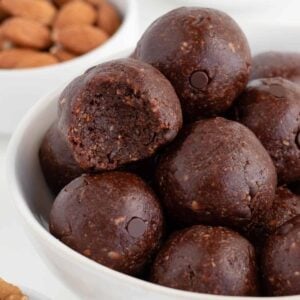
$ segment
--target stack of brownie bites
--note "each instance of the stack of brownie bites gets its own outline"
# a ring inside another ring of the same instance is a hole
[[[300,176],[300,54],[271,52],[260,54],[252,59],[247,39],[237,24],[226,14],[216,10],[200,8],[180,8],[166,14],[154,22],[142,36],[130,58],[115,60],[91,68],[68,85],[59,98],[57,119],[45,136],[40,149],[40,161],[47,183],[56,196],[50,216],[50,230],[53,235],[73,249],[99,263],[115,270],[172,288],[201,293],[248,296],[267,295],[271,296],[300,294],[300,198],[299,194]]]

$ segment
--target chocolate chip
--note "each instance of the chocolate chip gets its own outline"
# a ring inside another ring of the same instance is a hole
[[[209,82],[209,78],[207,74],[203,71],[195,71],[190,77],[190,83],[194,88],[202,90],[203,89],[207,86]]]
[[[146,225],[144,221],[141,219],[137,217],[135,217],[130,220],[127,225],[127,230],[130,235],[135,238],[136,238],[143,235],[146,229]]]
[[[276,97],[281,98],[285,96],[286,95],[285,90],[281,85],[273,84],[269,86],[269,89],[270,93]]]

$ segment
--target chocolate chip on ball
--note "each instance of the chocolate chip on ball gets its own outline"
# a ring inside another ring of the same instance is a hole
[[[188,126],[165,154],[161,157],[156,174],[157,185],[167,212],[179,225],[188,224],[197,224],[222,225],[240,229],[247,228],[258,222],[272,205],[276,187],[276,174],[274,166],[270,157],[259,141],[251,131],[239,123],[221,118],[213,118],[199,121]]]
[[[250,71],[251,57],[248,43],[245,36],[235,21],[225,13],[213,9],[189,7],[182,7],[169,12],[154,22],[146,31],[138,43],[134,54],[135,58],[151,64],[160,70],[170,81],[174,87],[181,101],[184,114],[187,120],[194,120],[204,116],[210,116],[222,113],[230,107],[236,97],[242,92],[248,81]]]
[[[300,86],[287,80],[280,78],[271,78],[267,79],[260,79],[250,82],[244,93],[241,96],[236,109],[239,121],[241,122],[253,131],[268,151],[272,158],[277,169],[279,180],[283,183],[289,183],[300,180],[300,146],[298,142],[300,130]]]
[[[251,79],[266,78],[280,77],[300,83],[300,53],[284,52],[277,52],[272,51],[266,52],[254,56],[253,61],[252,68]]]
[[[283,296],[300,294],[300,216],[297,216],[280,227],[274,234],[269,237],[263,250],[261,267],[266,291],[269,296]]]
[[[58,125],[73,154],[74,158],[81,168],[87,171],[97,171],[115,169],[125,164],[150,157],[161,147],[174,139],[182,125],[182,114],[179,100],[173,88],[167,79],[157,70],[148,64],[130,59],[121,59],[99,65],[89,70],[84,74],[73,81],[62,94],[59,101],[59,118]]]
[[[129,173],[121,172],[110,172],[97,175],[84,175],[74,180],[62,190],[55,200],[50,217],[50,231],[56,237],[71,248],[105,266],[124,273],[134,275],[140,272],[159,246],[163,229],[163,221],[162,210],[156,197],[150,188],[137,176]]]
[[[176,233],[162,248],[154,262],[151,277],[151,281],[169,287],[194,292],[238,296],[253,296],[258,294],[258,287],[255,252],[253,246],[244,238],[237,233],[222,227],[211,227],[198,225]]]
[[[54,194],[58,194],[62,188],[74,179],[81,175],[83,171],[75,161],[73,156],[69,147],[57,128],[56,124],[53,124],[47,132],[43,139],[40,149],[39,155],[41,167],[45,178],[48,185],[50,189]]]

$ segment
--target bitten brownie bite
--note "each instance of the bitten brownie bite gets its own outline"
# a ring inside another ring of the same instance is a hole
[[[262,270],[263,278],[267,294],[270,296],[283,296],[300,294],[300,216],[297,216],[280,227],[267,241],[262,254],[262,262],[261,266]]]
[[[50,232],[68,246],[80,253],[110,268],[128,274],[135,275],[139,273],[157,249],[161,241],[163,228],[163,217],[161,208],[156,197],[150,188],[138,177],[132,174],[123,172],[109,172],[98,175],[83,175],[73,181],[62,190],[55,200],[50,217]]]
[[[265,78],[280,77],[294,81],[300,83],[300,53],[278,52],[271,51],[269,52],[265,52],[254,56],[252,66],[251,79]]]
[[[195,120],[201,117],[219,114],[227,110],[231,105],[234,99],[242,92],[248,81],[251,62],[251,56],[247,40],[237,23],[225,13],[213,9],[189,7],[181,7],[166,14],[155,21],[146,31],[138,43],[133,57],[148,63],[159,69],[170,81],[174,87],[181,101],[183,112],[187,120]]]
[[[40,162],[44,176],[49,187],[51,191],[55,194],[59,193],[63,187],[83,173],[83,171],[78,165],[75,161],[70,149],[64,139],[60,133],[57,129],[56,122],[50,128],[45,135],[41,145],[39,154]]]
[[[287,80],[280,78],[271,78],[267,79],[258,79],[250,82],[248,86],[238,101],[236,109],[238,120],[252,130],[260,140],[271,156],[277,169],[278,176],[281,183],[291,183],[300,179],[300,86]]]
[[[153,265],[151,277],[151,281],[169,287],[194,292],[238,296],[253,296],[258,294],[258,287],[255,252],[253,246],[244,238],[237,233],[222,227],[211,227],[198,225],[176,233],[170,239],[161,249]]]
[[[62,94],[59,101],[59,117],[58,126],[72,151],[75,160],[81,168],[87,171],[98,171],[115,169],[125,164],[150,157],[162,146],[174,139],[182,125],[182,114],[179,100],[173,88],[167,79],[157,70],[148,64],[131,59],[121,59],[102,64],[92,68],[69,84]]]
[[[196,122],[187,127],[160,160],[156,174],[156,178],[162,201],[166,208],[166,212],[179,224],[198,224],[221,225],[248,230],[261,219],[272,204],[276,187],[276,174],[274,166],[270,157],[259,141],[251,131],[241,124],[221,118],[213,118]]]

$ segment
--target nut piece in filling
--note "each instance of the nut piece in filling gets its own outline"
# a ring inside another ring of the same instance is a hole
[[[238,296],[253,296],[258,294],[258,287],[255,252],[253,246],[244,238],[237,233],[222,227],[209,227],[199,225],[181,231],[174,234],[167,243],[163,246],[154,262],[152,269],[151,281],[169,287],[194,292]]]
[[[283,296],[300,294],[300,215],[282,225],[273,235],[271,235],[268,239],[262,253],[262,259],[261,266],[266,293],[270,296]]]
[[[23,294],[21,290],[17,287],[11,284],[6,282],[0,278],[0,300],[28,300],[28,297]]]
[[[179,137],[161,158],[156,173],[156,179],[166,211],[179,225],[188,224],[197,224],[222,225],[249,231],[253,225],[257,224],[271,206],[274,198],[276,186],[276,174],[274,166],[270,157],[259,141],[251,131],[241,124],[221,118],[213,118],[196,122],[184,129]]]
[[[50,229],[51,233],[71,248],[103,265],[121,272],[133,275],[141,272],[160,244],[163,230],[163,220],[162,211],[158,200],[150,188],[138,177],[132,174],[123,172],[109,172],[98,175],[84,175],[76,179],[64,188],[55,200],[50,217]]]
[[[170,81],[174,87],[181,101],[183,112],[187,120],[195,120],[205,116],[217,115],[227,110],[238,95],[242,92],[248,81],[251,62],[251,56],[247,39],[235,21],[226,14],[217,10],[204,8],[183,7],[174,10],[157,19],[146,31],[138,43],[133,56],[137,59],[149,63],[159,69]]]
[[[266,52],[256,55],[253,59],[253,63],[251,75],[251,79],[265,78],[280,77],[294,81],[300,83],[300,53],[284,52],[279,52],[269,51],[271,52]]]
[[[143,159],[151,156],[161,147],[174,139],[182,125],[182,115],[179,100],[173,88],[167,79],[158,71],[150,65],[131,59],[121,59],[102,64],[92,68],[69,84],[60,97],[59,104],[59,116],[58,127],[71,150],[75,160],[81,168],[87,171],[97,171],[113,169],[125,164]]]
[[[236,107],[236,113],[238,120],[254,132],[269,153],[273,160],[276,167],[280,183],[291,183],[300,179],[300,86],[290,81],[280,78],[268,78],[266,79],[259,79],[251,81],[239,100]]]

